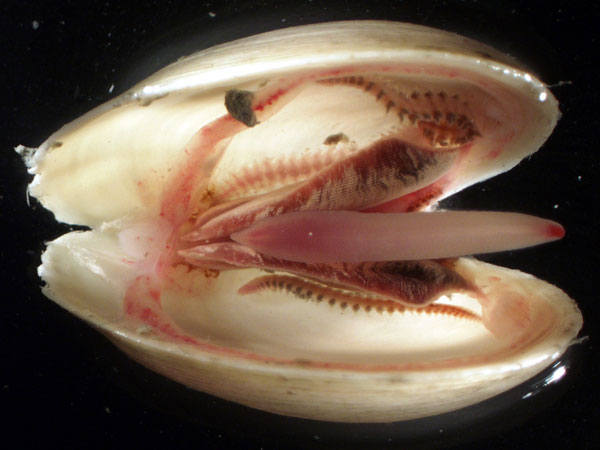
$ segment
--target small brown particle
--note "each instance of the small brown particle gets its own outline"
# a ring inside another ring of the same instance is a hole
[[[340,142],[348,142],[349,140],[348,136],[343,133],[335,133],[337,134],[328,135],[330,136],[326,137],[323,143],[326,145],[331,145],[336,144]]]
[[[203,272],[206,278],[216,278],[218,277],[220,273],[218,270],[210,269],[204,269],[204,271]]]

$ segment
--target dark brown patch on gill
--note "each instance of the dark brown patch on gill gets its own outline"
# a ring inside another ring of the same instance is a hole
[[[268,275],[254,279],[242,287],[238,292],[243,295],[258,293],[262,291],[285,292],[296,297],[310,302],[319,303],[325,302],[334,307],[338,307],[343,310],[350,310],[356,312],[375,312],[381,314],[385,313],[389,314],[398,313],[440,314],[465,319],[480,320],[479,316],[465,309],[445,304],[433,304],[420,308],[407,307],[395,301],[338,289],[296,277],[284,275]]]
[[[435,152],[411,147],[396,139],[386,139],[375,143],[368,148],[330,167],[294,191],[289,197],[297,203],[305,203],[302,209],[359,209],[378,203],[387,198],[393,198],[409,186],[417,185],[426,175],[429,169],[440,163],[440,156]],[[286,200],[277,205],[290,210],[298,210],[297,205]]]
[[[344,264],[344,269],[348,275],[349,281],[353,278],[364,280],[365,286],[364,290],[388,297],[397,299],[410,305],[421,305],[429,303],[444,294],[451,292],[466,292],[474,290],[471,283],[456,272],[453,266],[453,260],[423,260],[421,261],[394,261],[366,262],[352,265]]]
[[[225,97],[225,106],[230,115],[235,119],[249,127],[254,127],[257,123],[256,116],[252,108],[252,103],[254,99],[254,94],[251,92],[242,90],[232,89],[227,91]]]
[[[433,92],[429,90],[422,91],[415,89],[404,92],[398,89],[398,86],[381,83],[362,77],[337,77],[320,80],[317,82],[327,85],[346,85],[360,88],[375,97],[377,101],[384,104],[387,112],[394,111],[401,123],[405,123],[419,128],[432,147],[437,148],[455,147],[468,143],[480,134],[473,120],[468,115],[468,104],[462,100],[458,94],[450,95],[444,91]]]
[[[381,198],[397,196],[392,192],[410,185],[417,185],[426,174],[429,168],[435,167],[438,162],[437,155],[433,152],[407,146],[403,142],[393,139],[379,141],[369,149],[364,151],[354,159],[358,160],[353,164],[347,163],[345,169],[352,168],[348,173],[355,175],[349,184],[348,190],[353,189],[360,198],[361,195],[370,198],[377,196],[377,201]]]

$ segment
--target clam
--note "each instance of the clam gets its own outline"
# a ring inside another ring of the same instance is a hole
[[[576,336],[583,322],[576,304],[563,291],[530,275],[481,262],[468,255],[539,244],[561,237],[564,231],[554,222],[514,213],[437,211],[437,201],[473,184],[509,169],[543,145],[559,118],[558,104],[545,85],[511,58],[489,47],[454,34],[410,24],[366,21],[310,25],[272,32],[214,47],[177,61],[121,95],[61,128],[38,148],[18,147],[34,177],[28,191],[63,222],[87,226],[89,230],[68,233],[48,244],[39,269],[45,295],[101,331],[128,355],[150,368],[195,389],[273,413],[323,420],[354,422],[386,422],[436,415],[480,402],[524,382],[557,360]]]

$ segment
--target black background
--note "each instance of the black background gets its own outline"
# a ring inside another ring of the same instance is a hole
[[[9,447],[143,448],[250,449],[311,448],[425,448],[458,445],[462,448],[598,448],[599,411],[598,306],[598,201],[600,195],[598,141],[598,57],[600,8],[587,1],[504,1],[318,1],[192,2],[177,1],[21,2],[3,0],[0,6],[1,103],[0,164],[1,269],[3,294],[0,298],[0,407],[6,417],[0,421],[0,434]],[[279,417],[244,408],[186,389],[144,369],[122,355],[105,338],[42,296],[35,271],[44,243],[68,231],[35,201],[28,208],[25,193],[30,177],[12,148],[18,144],[36,146],[63,124],[120,93],[159,68],[181,56],[215,44],[282,27],[344,19],[383,19],[413,22],[454,31],[492,45],[519,58],[552,87],[564,114],[553,135],[539,152],[508,173],[468,189],[446,203],[450,207],[520,211],[551,218],[564,224],[568,234],[561,242],[539,248],[490,256],[486,260],[532,273],[559,286],[578,301],[584,316],[583,342],[574,346],[563,360],[567,377],[539,391],[547,374],[485,405],[439,418],[402,424],[370,425],[339,425]],[[529,391],[536,395],[513,402]]]

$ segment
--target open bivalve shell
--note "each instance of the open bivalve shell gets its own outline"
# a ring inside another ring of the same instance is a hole
[[[90,231],[69,233],[48,244],[39,269],[46,296],[99,329],[130,356],[153,370],[196,389],[269,412],[314,419],[353,422],[387,422],[435,415],[477,403],[520,384],[556,361],[576,336],[583,322],[578,307],[563,291],[532,276],[458,255],[478,253],[468,242],[454,251],[453,240],[489,242],[483,229],[514,221],[535,228],[537,235],[561,235],[557,225],[544,221],[492,215],[473,216],[433,212],[437,201],[469,185],[509,169],[542,145],[559,119],[558,104],[542,82],[493,49],[460,36],[415,25],[387,22],[340,22],[279,30],[208,49],[174,63],[120,96],[60,129],[37,149],[18,148],[35,177],[28,190],[61,221],[90,227]],[[387,245],[365,239],[371,228],[358,234],[350,225],[365,216],[387,230],[390,217],[401,225],[380,240],[393,242],[396,235],[414,236],[419,257],[405,256],[362,259],[351,252],[363,239],[382,256]],[[295,239],[272,240],[277,226],[300,231],[298,242],[309,242],[303,227],[309,218],[311,231],[329,220],[341,237],[329,252],[318,248],[308,256],[287,243]],[[453,250],[430,252],[439,230],[455,230],[439,241]],[[436,218],[433,226],[421,224],[421,217]],[[410,233],[407,216],[419,220]],[[493,242],[479,251],[498,250]],[[524,246],[544,241],[526,238]]]

